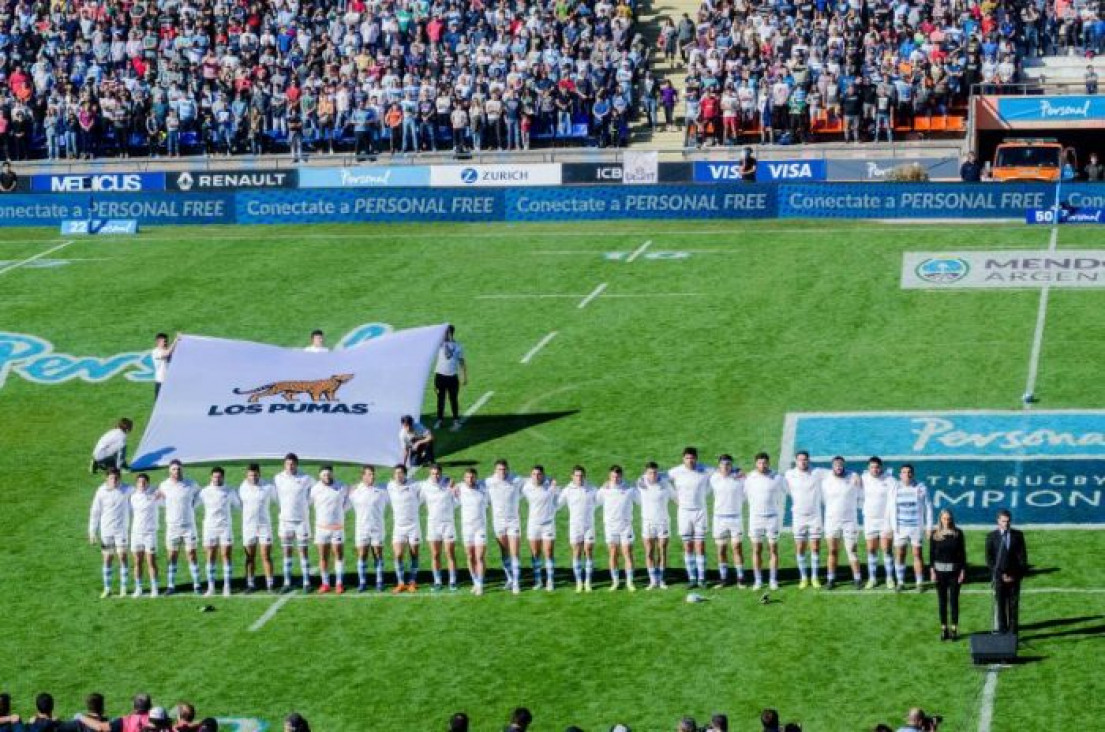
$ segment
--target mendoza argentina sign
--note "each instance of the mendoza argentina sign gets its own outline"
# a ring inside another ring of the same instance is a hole
[[[903,257],[901,287],[906,289],[1036,288],[1045,286],[1068,288],[1105,288],[1105,250],[1062,250],[1053,251],[1012,250],[1008,251],[968,251],[929,253],[919,252],[906,252]]]
[[[356,463],[395,464],[402,458],[397,436],[401,415],[419,413],[432,361],[445,334],[445,324],[390,333],[350,348],[320,354],[250,342],[184,335],[179,341],[163,387],[133,464],[137,468],[161,466],[176,458],[186,463],[242,459],[278,459],[288,452],[296,452],[301,458]]]
[[[999,508],[1010,508],[1018,523],[1054,527],[1069,525],[1105,526],[1105,411],[1095,410],[967,411],[909,412],[802,413],[786,415],[783,445],[784,466],[797,450],[808,450],[815,465],[828,466],[835,455],[846,457],[849,470],[864,471],[868,457],[878,455],[897,472],[903,463],[913,463],[919,480],[926,484],[936,509],[950,508],[960,524],[991,525]]]

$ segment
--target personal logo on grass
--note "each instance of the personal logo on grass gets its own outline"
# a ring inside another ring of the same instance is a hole
[[[1105,288],[1105,250],[1064,250],[1045,250],[971,251],[949,252],[906,252],[903,256],[901,283],[902,289],[994,289],[1003,288],[1018,289],[1048,287],[1077,288]]]

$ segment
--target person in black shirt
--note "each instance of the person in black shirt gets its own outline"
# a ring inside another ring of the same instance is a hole
[[[1096,151],[1090,155],[1089,162],[1085,168],[1086,180],[1092,182],[1099,182],[1103,180],[1105,169],[1099,161]],[[2,178],[0,178],[0,188],[2,188]]]
[[[51,694],[43,692],[37,695],[35,700],[36,712],[33,718],[24,723],[23,730],[27,732],[56,732],[61,728],[61,722],[54,715],[54,700]]]
[[[963,182],[981,182],[981,167],[977,161],[976,153],[970,152],[960,168],[960,175]]]
[[[15,191],[18,185],[18,177],[11,167],[11,163],[5,162],[0,170],[0,193],[7,193]]]
[[[753,155],[753,151],[751,147],[745,147],[743,157],[740,164],[739,173],[743,181],[750,182],[754,182],[756,178],[757,160]]]
[[[1011,528],[1011,512],[1005,509],[998,511],[997,523],[999,527],[988,535],[986,543],[986,555],[987,565],[990,571],[995,595],[995,630],[1000,633],[1017,632],[1018,626],[1020,584],[1028,569],[1028,558],[1025,540],[1022,532]]]
[[[931,578],[937,588],[942,641],[958,639],[959,602],[960,589],[966,578],[967,558],[964,533],[956,526],[952,512],[945,509],[940,512],[937,529],[930,536],[929,553],[931,563]],[[950,631],[948,620],[949,603],[951,618]]]

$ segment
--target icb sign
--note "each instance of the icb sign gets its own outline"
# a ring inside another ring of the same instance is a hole
[[[850,470],[863,471],[870,456],[879,456],[895,471],[906,462],[914,464],[918,479],[927,485],[936,510],[949,508],[960,524],[991,526],[999,509],[1010,508],[1017,523],[1059,528],[1066,525],[1105,526],[1105,410],[1000,411],[975,410],[940,412],[795,413],[786,416],[781,462],[785,468],[798,450],[808,450],[813,463],[827,467],[836,454],[846,458]]]

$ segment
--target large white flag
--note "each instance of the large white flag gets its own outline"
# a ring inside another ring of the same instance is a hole
[[[401,415],[419,414],[430,369],[445,332],[445,324],[390,333],[351,348],[319,353],[242,341],[184,335],[178,341],[166,379],[132,466],[138,468],[161,466],[176,458],[186,463],[242,459],[278,459],[293,451],[303,459],[394,465],[402,459],[398,436]]]

